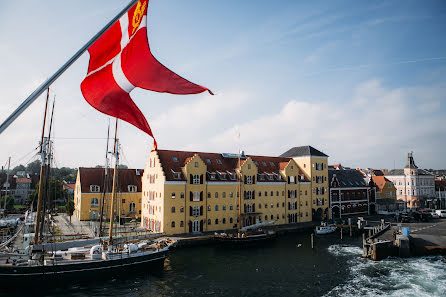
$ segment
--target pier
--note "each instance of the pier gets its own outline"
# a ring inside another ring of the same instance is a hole
[[[368,236],[364,233],[363,242],[363,257],[368,257],[376,261],[392,256],[401,257],[436,255],[446,255],[446,220],[437,219],[430,222],[422,223],[385,223],[370,230]]]

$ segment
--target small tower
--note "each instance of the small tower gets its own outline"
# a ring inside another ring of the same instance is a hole
[[[415,175],[419,174],[417,172],[418,167],[415,164],[413,156],[413,152],[409,152],[411,153],[408,153],[408,160],[406,165],[404,169],[404,173],[406,176],[409,175]]]

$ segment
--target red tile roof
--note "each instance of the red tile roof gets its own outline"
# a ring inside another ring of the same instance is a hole
[[[24,177],[17,177],[16,179],[16,183],[29,183],[29,184],[31,183],[31,179]]]
[[[389,180],[383,176],[372,176],[373,181],[380,190],[382,191],[386,183],[391,181]]]
[[[235,169],[238,168],[238,158],[233,158],[223,157],[222,154],[216,153],[195,152],[164,150],[157,150],[167,181],[181,180],[183,181],[187,180],[182,171],[182,167],[196,154],[201,158],[207,167],[207,171],[210,173],[216,173],[217,171],[223,173],[229,172],[235,175]],[[256,164],[258,168],[258,173],[261,174],[265,172],[270,173],[278,173],[290,162],[291,158],[260,156],[248,155]],[[173,175],[174,172],[181,173],[181,179],[175,179]],[[242,158],[241,162],[242,164],[247,160]],[[232,181],[228,178],[222,181]],[[217,173],[217,180],[220,180]],[[177,161],[173,161],[175,156]],[[304,175],[301,170],[300,174]]]
[[[81,186],[81,192],[86,193],[90,192],[90,185],[99,185],[101,188],[101,193],[103,190],[105,170],[104,168],[88,168],[80,167],[79,170]],[[144,169],[118,169],[118,192],[128,192],[128,185],[133,185],[137,186],[137,192],[142,192],[141,181]],[[107,192],[112,192],[112,183],[113,179],[114,169],[109,169],[108,175]],[[136,173],[139,172],[139,175]]]

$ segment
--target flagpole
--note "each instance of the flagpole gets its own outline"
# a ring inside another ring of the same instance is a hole
[[[118,14],[102,29],[93,37],[79,50],[58,70],[35,90],[0,126],[0,134],[9,127],[9,126],[15,119],[19,117],[21,113],[27,109],[40,95],[64,72],[95,42],[115,23],[119,20],[119,18],[127,12],[138,0],[131,0],[129,4]]]

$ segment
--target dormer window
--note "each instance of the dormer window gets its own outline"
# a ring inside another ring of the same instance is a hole
[[[262,165],[264,166],[268,166],[267,165],[265,161],[262,161]]]
[[[270,165],[273,167],[276,165],[272,162],[270,162]]]
[[[100,186],[98,185],[90,185],[90,192],[94,192],[96,193],[100,192]]]
[[[254,161],[254,163],[257,167],[259,165],[257,161]]]
[[[181,172],[176,172],[172,170],[171,171],[173,175],[173,178],[178,180],[181,179]]]
[[[172,158],[174,162],[178,162],[178,158],[176,157],[174,157]]]
[[[209,164],[211,164],[211,160],[210,159],[206,159],[206,163]]]
[[[210,179],[212,180],[216,180],[216,174],[215,173],[211,173],[210,175]]]
[[[128,192],[133,192],[133,193],[137,192],[137,186],[135,185],[128,185]]]
[[[273,179],[273,175],[269,175],[268,173],[267,177],[268,175],[268,180],[272,181]]]
[[[216,159],[217,164],[222,164],[221,160],[220,159]]]
[[[258,174],[258,179],[262,181],[265,179],[264,176],[264,174]]]

